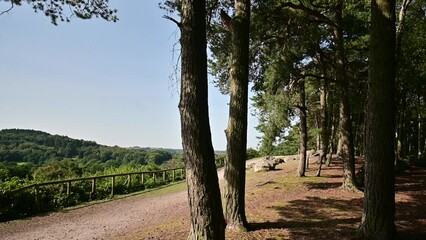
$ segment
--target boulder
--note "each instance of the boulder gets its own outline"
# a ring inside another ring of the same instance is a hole
[[[263,159],[258,162],[254,164],[253,169],[255,172],[266,171],[274,170],[276,166],[280,164],[285,162],[284,159],[280,158],[270,157],[266,157],[268,158]]]
[[[290,161],[294,161],[299,160],[300,156],[301,155],[287,155],[289,156],[284,156],[284,160],[285,162]]]
[[[252,169],[256,163],[255,161],[250,161],[252,162],[247,162],[246,165],[246,169]]]

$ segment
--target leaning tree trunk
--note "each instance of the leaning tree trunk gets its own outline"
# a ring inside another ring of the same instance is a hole
[[[218,179],[215,164],[214,152],[211,140],[208,111],[208,92],[206,40],[206,32],[205,1],[201,0],[197,1],[183,0],[182,5],[181,40],[180,39],[182,58],[181,93],[179,107],[181,119],[181,131],[188,188],[188,196],[191,219],[191,227],[188,239],[224,239],[224,234],[225,224],[223,216]]]
[[[305,176],[305,172],[307,152],[307,122],[305,96],[305,82],[304,80],[300,80],[299,92],[300,102],[300,106],[298,106],[300,114],[300,129],[299,127],[300,133],[300,154],[299,165],[297,170],[297,174],[300,178],[301,177]]]
[[[235,0],[235,16],[232,20],[222,12],[222,18],[230,31],[232,35],[232,50],[230,76],[230,97],[228,126],[226,130],[227,144],[227,160],[224,167],[224,189],[223,194],[224,212],[227,228],[238,230],[245,231],[247,227],[247,222],[245,212],[245,166],[247,146],[248,91],[249,59],[249,32],[250,10],[250,0]]]
[[[343,0],[339,0],[338,8],[336,14],[336,26],[334,26],[334,34],[336,46],[336,64],[335,68],[336,74],[336,81],[339,103],[339,142],[338,146],[339,146],[338,154],[343,163],[343,182],[342,187],[345,189],[355,189],[356,184],[355,181],[355,167],[352,132],[352,126],[350,114],[349,96],[348,89],[348,80],[345,72],[346,68],[344,52],[344,45],[342,27]]]
[[[369,79],[369,84],[366,121],[366,140],[365,189],[364,208],[360,230],[364,238],[373,239],[395,239],[396,231],[394,223],[395,212],[394,159],[395,155],[394,150],[395,124],[395,70],[394,66],[395,54],[395,1],[391,0],[371,0],[371,21]]]

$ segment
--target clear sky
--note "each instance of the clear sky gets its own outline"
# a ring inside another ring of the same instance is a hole
[[[52,25],[49,18],[45,17],[43,13],[36,13],[27,5],[18,6],[0,17],[0,129],[13,128],[34,129],[79,139],[90,140],[107,145],[176,148],[181,148],[178,87],[175,81],[170,79],[178,52],[173,53],[173,49],[179,38],[179,31],[175,24],[162,18],[164,12],[158,8],[158,1],[147,0],[129,1],[111,1],[111,5],[118,10],[119,20],[116,24],[99,19],[85,20],[73,18],[70,23],[61,23],[57,26]],[[229,96],[222,95],[210,84],[209,89],[209,106],[213,145],[216,150],[223,150],[227,147],[224,131],[227,125]],[[257,147],[256,118],[249,116],[248,147]],[[6,10],[10,5],[0,0],[0,11]],[[174,50],[180,50],[178,44]]]

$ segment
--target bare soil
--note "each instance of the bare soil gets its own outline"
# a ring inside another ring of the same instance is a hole
[[[297,161],[292,161],[279,165],[275,171],[255,173],[247,170],[246,199],[246,210],[250,228],[246,233],[227,232],[227,239],[352,239],[356,234],[361,218],[363,203],[363,193],[346,191],[340,188],[342,170],[341,165],[335,162],[329,167],[324,167],[321,177],[314,177],[318,166],[311,157],[311,163],[305,178],[296,177]],[[189,216],[185,184],[181,183],[152,192],[135,195],[98,204],[90,204],[86,206],[22,220],[0,223],[0,239],[147,239],[186,239],[189,227]],[[396,222],[399,239],[426,239],[426,209],[423,205],[426,198],[426,169],[412,167],[396,178]],[[358,158],[358,165],[362,161]]]

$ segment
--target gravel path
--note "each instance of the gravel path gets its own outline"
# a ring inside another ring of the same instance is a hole
[[[121,239],[134,233],[140,232],[167,223],[174,222],[180,224],[185,224],[189,218],[187,194],[186,189],[181,191],[169,194],[166,193],[157,195],[153,192],[146,194],[141,194],[114,200],[102,203],[89,205],[68,210],[53,213],[43,216],[38,216],[26,219],[0,223],[0,239],[9,240],[24,240],[65,239],[63,240],[74,239],[82,240],[89,239]],[[220,181],[223,177],[223,170],[219,170],[218,174]]]
[[[114,239],[116,235],[120,235],[124,232],[135,231],[151,225],[159,224],[169,219],[177,218],[187,215],[187,198],[186,191],[180,191],[175,193],[158,196],[149,196],[144,194],[118,199],[111,201],[82,207],[75,209],[53,213],[46,216],[39,216],[27,219],[13,221],[5,223],[0,223],[0,239],[16,240],[37,239]]]

